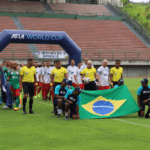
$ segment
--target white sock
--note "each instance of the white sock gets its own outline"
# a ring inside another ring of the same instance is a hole
[[[68,112],[65,112],[65,117],[68,116]]]
[[[62,113],[62,109],[57,109],[59,115],[60,114]]]

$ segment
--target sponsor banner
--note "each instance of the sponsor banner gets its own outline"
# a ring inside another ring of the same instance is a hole
[[[36,53],[36,56],[39,58],[48,58],[52,59],[61,58],[68,58],[68,54],[64,51],[40,51]]]

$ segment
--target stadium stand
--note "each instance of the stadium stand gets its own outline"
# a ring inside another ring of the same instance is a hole
[[[13,2],[15,1],[0,0],[0,10],[2,9],[4,13],[4,11],[7,12],[5,11],[11,12],[9,11],[14,12],[24,12],[28,11],[33,12],[42,12],[40,11],[45,10],[44,6],[40,3],[42,2],[27,1],[17,1]],[[11,10],[8,10],[9,9]]]
[[[147,53],[150,49],[134,34],[120,21],[99,20],[95,20],[67,19],[63,19],[41,18],[37,18],[19,17],[20,20],[26,30],[33,30],[54,31],[65,31],[75,42],[82,50],[82,58],[86,57],[87,56],[91,58],[89,59],[99,59],[99,55],[101,59],[107,58],[108,59],[125,59],[125,57],[129,59],[138,59],[138,53],[136,52],[142,52]],[[62,50],[61,46],[55,45],[41,45],[35,44],[39,51],[43,50],[47,50],[51,51]],[[149,59],[150,55],[149,54],[143,55],[145,54],[140,54],[140,59]],[[44,26],[43,24],[44,21]]]
[[[27,45],[28,44],[10,44],[1,52],[0,57],[1,58],[6,58],[8,59],[14,57],[15,59],[28,58],[28,55],[31,57],[33,57],[32,52],[31,54],[30,50],[28,54],[28,50],[29,49]],[[12,17],[6,16],[0,16],[0,21],[1,19],[0,26],[0,32],[1,32],[5,29],[17,29],[17,28],[12,19],[10,18]]]
[[[63,10],[69,12],[71,13],[69,14],[72,14],[76,12],[76,13],[80,15],[80,14],[82,15],[84,11],[85,15],[87,13],[97,13],[97,15],[101,15],[104,13],[102,12],[109,13],[109,11],[104,7],[106,6],[100,5],[91,5],[77,4],[61,3],[56,3],[54,4],[49,4],[52,9],[55,10]],[[101,12],[103,13],[100,13]]]

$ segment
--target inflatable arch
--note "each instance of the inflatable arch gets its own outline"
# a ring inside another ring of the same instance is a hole
[[[69,63],[71,59],[74,59],[77,66],[78,64],[78,62],[81,61],[81,50],[75,43],[65,32],[61,31],[41,31],[23,30],[3,30],[0,34],[0,52],[10,43],[18,43],[35,44],[58,44],[68,53],[69,57]]]

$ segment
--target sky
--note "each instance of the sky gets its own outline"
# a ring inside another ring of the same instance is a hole
[[[146,3],[150,1],[148,0],[130,0],[130,2],[134,2],[139,3],[143,2]]]

